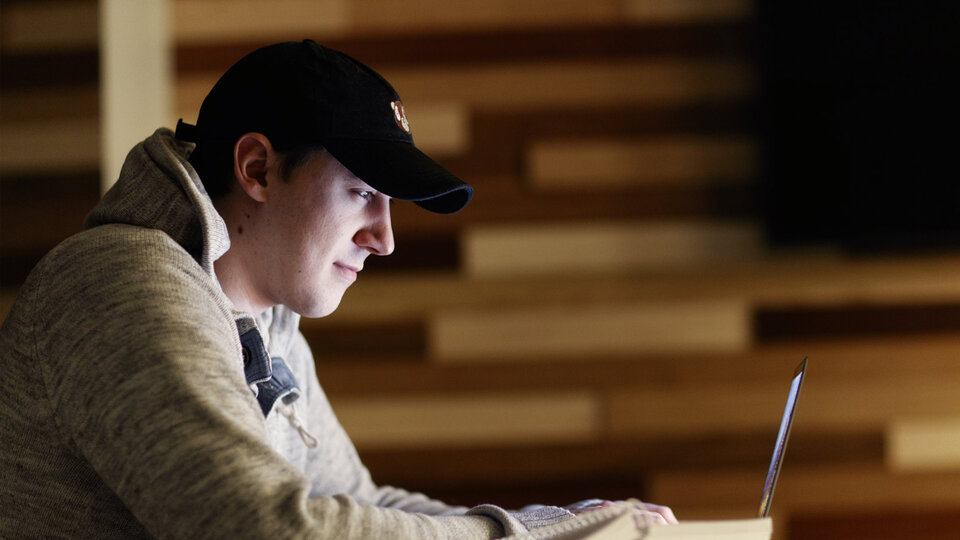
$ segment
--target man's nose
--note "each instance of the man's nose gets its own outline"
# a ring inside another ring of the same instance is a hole
[[[355,243],[367,249],[374,254],[383,256],[390,255],[394,250],[395,246],[389,204],[385,202],[382,209],[377,214],[373,220],[365,227],[358,231],[354,239]]]

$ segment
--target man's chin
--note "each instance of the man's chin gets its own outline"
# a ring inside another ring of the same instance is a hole
[[[299,307],[290,307],[303,318],[320,318],[325,317],[331,314],[338,308],[342,298],[342,296],[335,299],[327,299]]]

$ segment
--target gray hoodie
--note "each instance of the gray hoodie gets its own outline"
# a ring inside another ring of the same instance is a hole
[[[227,231],[187,158],[192,147],[162,129],[130,151],[118,181],[86,219],[85,231],[66,240],[47,255],[28,277],[0,333],[0,538],[490,538],[521,532],[573,516],[564,508],[539,506],[512,513],[488,504],[470,509],[448,506],[425,496],[374,484],[316,380],[311,352],[298,328],[299,317],[281,305],[255,317],[235,309],[219,287],[212,263],[230,247]],[[298,385],[274,404],[265,407],[256,399],[261,387],[245,371],[240,335],[252,331],[270,357],[281,357]]]

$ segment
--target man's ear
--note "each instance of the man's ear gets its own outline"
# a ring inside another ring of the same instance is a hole
[[[268,182],[267,176],[277,157],[268,139],[260,133],[250,132],[239,137],[234,146],[234,175],[240,186],[251,198],[258,202],[266,202],[267,198]]]

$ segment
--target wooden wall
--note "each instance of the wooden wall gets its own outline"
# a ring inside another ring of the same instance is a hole
[[[960,254],[850,258],[828,249],[786,253],[766,246],[760,221],[756,85],[749,37],[752,7],[748,0],[465,1],[305,0],[252,1],[174,0],[173,7],[177,117],[193,120],[202,97],[224,69],[246,52],[272,41],[313,37],[373,65],[399,89],[419,145],[477,187],[474,203],[456,216],[432,216],[409,204],[395,204],[396,255],[371,262],[336,314],[302,324],[317,354],[319,377],[377,481],[417,489],[459,504],[567,503],[585,497],[637,497],[673,506],[680,518],[749,517],[755,512],[792,369],[806,355],[811,365],[774,507],[778,538],[885,538],[955,534],[960,520]],[[96,4],[90,0],[4,1],[0,15],[0,129],[0,245],[5,305],[36,258],[78,226],[97,196],[98,146]]]

